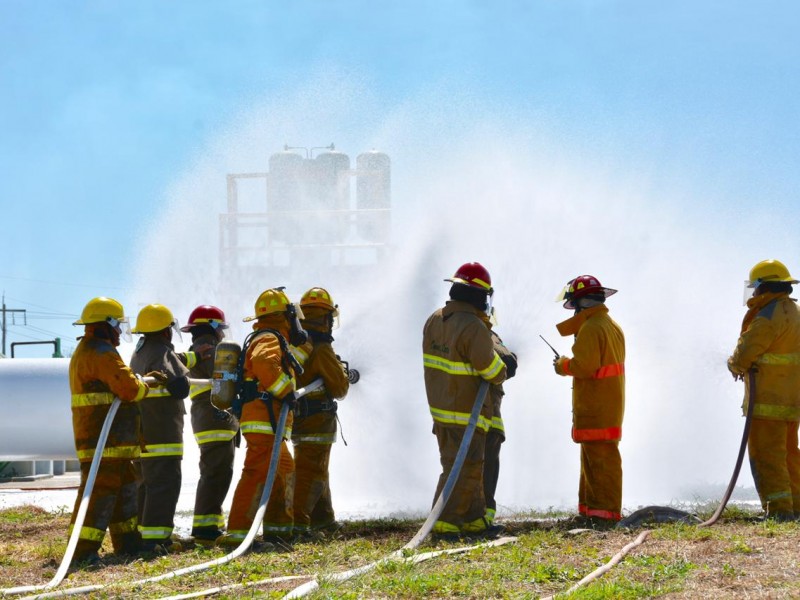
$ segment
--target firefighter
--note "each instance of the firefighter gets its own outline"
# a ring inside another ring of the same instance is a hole
[[[444,280],[452,283],[447,304],[430,315],[424,326],[422,344],[425,384],[429,407],[433,420],[433,432],[437,439],[442,469],[434,498],[438,498],[451,471],[482,380],[495,384],[501,384],[507,377],[507,369],[501,357],[495,350],[491,335],[483,320],[490,309],[490,302],[493,292],[489,273],[480,263],[472,262],[460,266],[454,276]],[[483,482],[484,456],[486,434],[491,425],[491,401],[488,395],[481,409],[481,414],[460,473],[449,500],[433,527],[434,536],[444,539],[456,538],[463,534],[492,537],[503,529],[487,521]]]
[[[191,536],[200,544],[213,544],[217,538],[223,534],[224,520],[222,507],[232,480],[236,437],[239,427],[238,421],[230,412],[217,409],[211,402],[211,384],[191,384],[189,393],[191,400],[191,425],[200,451],[199,480],[197,485]],[[229,326],[221,309],[210,305],[202,305],[195,308],[190,315],[187,323],[180,331],[191,333],[192,343],[189,351],[178,355],[189,369],[191,379],[212,379],[214,368],[214,350]]]
[[[188,370],[179,359],[172,343],[173,333],[180,337],[177,321],[168,307],[158,304],[151,304],[142,308],[138,315],[134,332],[142,335],[131,358],[131,368],[136,374],[158,377],[159,385],[151,390],[147,398],[139,403],[141,419],[141,480],[139,498],[140,531],[142,535],[142,551],[146,553],[179,552],[192,541],[173,539],[174,517],[181,486],[181,464],[183,453],[184,400],[189,393]]]
[[[349,388],[348,372],[332,348],[333,338],[331,334],[337,323],[339,312],[329,293],[323,288],[316,287],[310,289],[302,296],[300,305],[305,318],[300,322],[310,338],[303,346],[291,348],[304,372],[296,378],[298,387],[303,387],[321,377],[325,386],[309,393],[298,400],[291,437],[294,448],[294,457],[296,474],[294,496],[294,529],[296,538],[316,538],[312,531],[336,528],[335,515],[332,504],[329,477],[329,466],[331,447],[337,436],[337,399],[345,398]]]
[[[489,389],[489,395],[492,407],[491,418],[491,425],[486,435],[483,477],[486,506],[486,519],[490,525],[494,523],[496,512],[496,500],[495,495],[499,477],[501,444],[505,441],[505,430],[501,412],[502,399],[505,393],[502,384],[492,384]],[[482,316],[486,326],[490,329],[494,348],[505,364],[507,369],[506,379],[514,378],[517,368],[517,356],[507,348],[500,337],[493,328],[494,314]]]
[[[618,291],[603,287],[597,279],[590,275],[581,275],[570,281],[565,287],[559,299],[564,301],[564,308],[575,311],[574,316],[558,324],[557,329],[562,336],[575,335],[571,358],[560,356],[553,361],[556,374],[573,377],[573,390],[572,394],[573,414],[572,440],[581,445],[578,517],[571,523],[598,529],[612,528],[621,518],[622,502],[622,464],[618,446],[621,438],[625,396],[625,378],[624,371],[625,349],[624,335],[619,325],[610,318],[605,299]]]
[[[275,431],[283,402],[294,405],[295,377],[300,368],[290,350],[289,343],[303,344],[306,340],[298,321],[296,309],[281,287],[263,291],[255,303],[255,316],[244,318],[245,322],[255,320],[253,331],[244,342],[242,351],[245,356],[242,375],[247,390],[240,418],[240,427],[247,444],[243,469],[234,494],[228,522],[227,533],[219,538],[217,544],[224,546],[238,546],[245,538],[252,524],[265,485],[274,443],[280,444],[279,463],[262,525],[263,539],[268,544],[285,545],[292,536],[293,520],[294,461],[286,443],[291,434],[293,416],[289,411],[283,438],[276,441]]]
[[[746,303],[748,309],[741,327],[741,333],[735,350],[728,361],[728,368],[735,378],[745,378],[744,413],[750,401],[754,402],[752,418],[748,440],[748,450],[752,474],[766,517],[780,521],[792,520],[800,515],[800,451],[798,447],[798,426],[800,422],[800,314],[795,300],[789,297],[797,281],[792,277],[784,264],[775,259],[758,262],[751,270],[747,287],[754,291]],[[744,377],[749,370],[755,370],[755,390],[751,390],[749,379]]]
[[[114,397],[118,397],[121,402],[110,429],[73,559],[74,563],[97,564],[106,529],[110,530],[114,553],[129,555],[138,554],[141,539],[138,530],[136,477],[132,461],[139,456],[139,413],[136,403],[147,396],[148,388],[125,364],[116,349],[122,335],[130,342],[130,328],[121,303],[107,297],[99,297],[88,301],[75,325],[84,325],[84,332],[70,361],[69,370],[72,419],[76,450],[81,470],[80,483],[70,525],[70,535],[76,518],[101,430]]]

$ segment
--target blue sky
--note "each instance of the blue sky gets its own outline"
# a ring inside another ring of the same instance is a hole
[[[701,186],[708,194],[708,217],[747,220],[752,211],[773,211],[782,222],[797,211],[800,135],[800,46],[795,42],[800,10],[793,2],[677,1],[386,2],[360,1],[272,3],[268,2],[3,0],[0,4],[0,194],[3,251],[0,284],[8,308],[27,310],[27,325],[9,323],[6,353],[11,342],[75,338],[72,322],[88,299],[101,294],[126,297],[130,290],[135,251],[145,227],[164,210],[166,190],[243,111],[329,67],[355,72],[366,81],[378,110],[392,107],[444,82],[468,89],[486,110],[530,122],[539,121],[577,153],[638,173],[646,169],[653,189]],[[19,357],[48,356],[46,346],[19,348]]]

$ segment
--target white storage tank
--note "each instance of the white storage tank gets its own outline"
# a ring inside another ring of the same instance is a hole
[[[356,197],[356,205],[358,210],[369,209],[387,209],[380,212],[365,212],[358,215],[358,234],[364,240],[374,242],[388,242],[390,235],[390,214],[389,210],[391,206],[391,164],[389,156],[383,152],[371,151],[357,155],[356,163],[357,182]]]
[[[69,358],[57,359],[0,359],[0,415],[0,460],[21,460],[33,457],[45,459],[75,459],[76,455],[72,431],[71,396],[69,385]]]

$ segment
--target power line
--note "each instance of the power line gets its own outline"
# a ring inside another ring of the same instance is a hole
[[[6,309],[5,298],[3,294],[2,303],[2,310],[1,308],[2,316],[2,354],[6,356],[6,314],[11,312],[12,316],[16,313],[26,313],[25,309]]]
[[[53,285],[58,285],[74,287],[117,290],[123,291],[129,288],[108,286],[106,285],[101,286],[90,284],[71,282],[63,282],[57,281],[36,279],[23,277],[0,275],[0,279],[23,281]]]

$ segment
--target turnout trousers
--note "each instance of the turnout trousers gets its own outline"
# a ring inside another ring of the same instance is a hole
[[[329,470],[331,449],[337,433],[336,412],[321,412],[305,417],[295,417],[292,433],[296,477],[294,493],[294,528],[299,532],[322,528],[331,525],[335,520],[330,488]]]
[[[503,433],[495,428],[491,428],[486,435],[484,464],[483,475],[483,486],[486,505],[486,518],[490,523],[494,521],[496,510],[496,504],[495,495],[499,477],[501,444],[505,441],[505,437]]]
[[[251,433],[244,433],[247,446],[243,469],[234,494],[228,522],[228,536],[231,540],[240,541],[245,538],[254,520],[265,485],[275,438],[273,434]],[[263,537],[275,537],[286,539],[292,535],[293,526],[294,461],[285,441],[281,440],[279,461],[273,486],[267,504],[263,524]]]
[[[174,527],[174,517],[180,493],[181,483],[181,456],[169,456],[164,457],[143,458],[140,460],[141,476],[139,495],[139,529],[141,533],[143,542],[152,543],[169,543]]]
[[[433,531],[439,533],[450,533],[482,531],[488,527],[485,518],[486,507],[484,495],[483,473],[486,432],[476,428],[460,473],[451,494],[450,498],[438,520],[434,525]],[[466,428],[457,426],[444,426],[435,421],[434,430],[439,448],[442,471],[437,486],[434,499],[434,504],[441,493],[454,464]]]
[[[783,518],[790,518],[800,514],[800,449],[798,449],[798,422],[753,418],[748,439],[748,449],[751,471],[762,505],[768,516]]]
[[[137,489],[136,476],[132,462],[128,460],[113,460],[103,459],[100,463],[82,528],[73,559],[77,562],[96,552],[101,548],[106,530],[109,529],[114,552],[118,554],[134,554],[138,552],[141,538],[137,528]],[[80,465],[81,478],[69,528],[71,534],[85,488],[91,464],[83,461]]]
[[[600,442],[581,442],[581,470],[579,488],[579,502],[578,511],[581,515],[617,521],[621,519],[622,501],[622,464],[617,441],[604,441]]]
[[[207,442],[199,445],[200,456],[199,465],[200,475],[197,486],[194,508],[192,535],[204,539],[213,539],[222,534],[224,519],[222,506],[231,485],[233,474],[233,465],[235,449],[235,438],[224,442]]]

